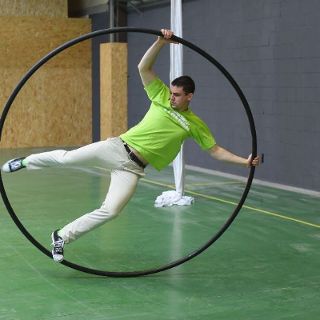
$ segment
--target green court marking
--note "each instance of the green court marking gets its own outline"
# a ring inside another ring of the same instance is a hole
[[[225,182],[219,181],[221,182],[214,182],[198,183],[187,183],[188,186],[206,186],[223,185],[240,184],[244,184],[244,182],[240,181],[223,181]]]
[[[320,228],[320,225],[297,219],[278,213],[273,212],[266,210],[253,207],[245,205],[243,205],[243,208],[245,208],[249,210],[261,213],[275,217],[285,220],[292,221],[301,224],[317,228]],[[235,205],[235,207],[238,203],[228,200],[220,198],[213,196],[207,195],[200,193],[188,190],[185,190],[186,193],[207,199],[212,200],[231,205]],[[171,185],[170,185],[163,183],[150,180],[143,178],[142,181],[152,184],[168,188],[174,189],[175,188]]]

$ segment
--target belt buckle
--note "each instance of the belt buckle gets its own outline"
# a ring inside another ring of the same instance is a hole
[[[128,154],[130,158],[134,158],[135,156],[135,155],[131,149],[129,147],[130,152],[128,152]]]
[[[128,144],[125,142],[123,142],[124,145],[130,159],[140,166],[140,167],[145,168],[144,164],[143,163],[135,154],[130,148]]]

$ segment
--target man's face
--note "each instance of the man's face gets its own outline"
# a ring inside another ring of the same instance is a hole
[[[192,93],[186,94],[183,89],[182,87],[172,86],[170,86],[170,93],[171,91],[170,101],[172,108],[173,108],[179,111],[184,111],[188,109],[188,106],[193,96],[193,94]]]

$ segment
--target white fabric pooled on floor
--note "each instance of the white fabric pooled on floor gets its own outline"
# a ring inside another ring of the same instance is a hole
[[[169,190],[171,191],[166,191],[156,198],[154,205],[156,207],[166,207],[175,205],[182,206],[190,205],[194,202],[194,198],[193,197],[185,196],[180,195],[182,194],[174,190]]]

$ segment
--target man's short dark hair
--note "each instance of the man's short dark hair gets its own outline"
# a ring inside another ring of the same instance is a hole
[[[184,75],[185,76],[181,76],[173,80],[171,83],[172,86],[182,87],[186,95],[187,94],[191,93],[193,94],[195,90],[195,84],[192,78],[188,76]]]

